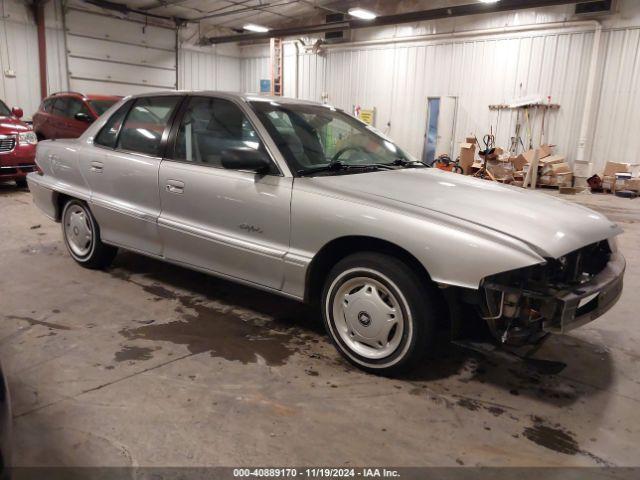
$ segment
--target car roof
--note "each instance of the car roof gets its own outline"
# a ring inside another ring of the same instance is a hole
[[[63,91],[50,94],[47,98],[56,98],[60,97],[69,96],[83,99],[84,100],[113,100],[117,101],[124,97],[115,95],[91,94],[84,94],[79,92],[71,91]]]
[[[233,98],[247,102],[252,101],[257,101],[276,102],[282,104],[296,104],[317,105],[322,106],[322,103],[307,100],[297,99],[287,97],[263,95],[254,93],[243,93],[223,91],[205,90],[169,90],[132,95],[125,98],[138,98],[159,96],[186,95],[214,96],[226,98]]]

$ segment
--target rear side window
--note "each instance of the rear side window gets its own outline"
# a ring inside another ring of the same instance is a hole
[[[53,104],[55,100],[56,99],[45,99],[43,103],[42,110],[47,113],[51,113]]]
[[[153,156],[160,156],[161,138],[171,118],[172,113],[180,100],[180,97],[161,96],[163,97],[143,97],[136,100],[125,121],[118,139],[117,148]]]
[[[128,102],[117,110],[110,118],[95,138],[94,143],[115,149],[119,132],[125,117],[132,102]]]

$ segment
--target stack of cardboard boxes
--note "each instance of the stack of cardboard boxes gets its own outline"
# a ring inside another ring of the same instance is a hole
[[[516,156],[511,156],[500,148],[496,147],[493,154],[487,158],[487,169],[495,180],[517,186],[523,186],[527,173],[535,159],[536,150],[530,149]],[[542,145],[538,148],[537,175],[531,175],[532,182],[536,177],[536,186],[542,186],[569,189],[573,184],[573,173],[571,167],[565,160],[563,155],[553,154],[553,146],[547,145]],[[602,177],[602,189],[614,193],[618,190],[630,190],[640,193],[640,178],[633,177],[631,165],[625,163],[607,162]],[[477,172],[482,166],[483,160],[475,158],[478,147],[475,137],[467,137],[465,142],[460,144],[460,165],[465,175],[471,175]]]

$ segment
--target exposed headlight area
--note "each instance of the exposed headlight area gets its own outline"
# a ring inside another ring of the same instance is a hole
[[[27,132],[19,133],[18,138],[18,144],[21,145],[34,145],[38,143],[38,140],[36,135],[33,131],[29,131]]]
[[[518,344],[531,342],[535,337],[544,335],[546,331],[557,326],[564,329],[564,323],[571,321],[576,317],[586,315],[598,306],[598,297],[602,288],[608,287],[599,278],[601,274],[613,283],[617,278],[609,278],[609,272],[605,272],[615,254],[616,245],[609,240],[604,240],[584,247],[556,259],[546,259],[546,263],[502,273],[486,278],[482,283],[481,315],[487,322],[493,334],[504,343]],[[622,272],[624,269],[624,260],[622,260]]]

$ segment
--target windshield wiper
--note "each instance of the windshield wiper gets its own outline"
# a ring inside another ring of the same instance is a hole
[[[399,166],[409,168],[413,168],[420,167],[418,168],[426,167],[430,167],[425,163],[420,161],[414,160],[409,160],[402,158],[398,157],[392,162],[384,165],[389,166]]]
[[[338,160],[337,161],[333,161],[326,165],[300,170],[296,173],[300,176],[304,176],[330,171],[366,170],[369,169],[373,170],[384,169],[393,169],[391,165],[387,164],[378,164],[374,163],[370,164],[347,164]]]

